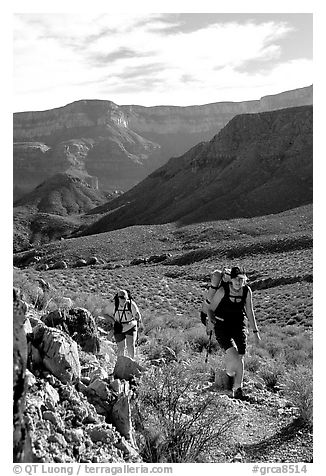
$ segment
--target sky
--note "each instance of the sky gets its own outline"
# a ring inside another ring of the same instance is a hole
[[[135,104],[146,106],[165,105],[185,106],[225,101],[239,101],[257,99],[263,96],[310,85],[313,81],[312,54],[313,13],[150,13],[142,12],[116,13],[76,10],[75,11],[46,13],[16,11],[13,16],[13,111],[41,110],[59,107],[80,99],[99,99],[110,100],[120,105]]]

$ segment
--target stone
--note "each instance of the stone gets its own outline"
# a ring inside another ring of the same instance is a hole
[[[28,318],[32,328],[33,328],[38,325],[43,323],[43,321],[35,316],[31,316],[31,314]]]
[[[89,425],[89,426],[86,430],[86,431],[93,443],[98,442],[106,441],[109,437],[109,433],[105,426],[104,426],[100,424],[96,425]]]
[[[95,256],[91,257],[87,260],[87,265],[94,265],[99,264],[99,261],[97,257]]]
[[[120,393],[123,391],[123,387],[121,381],[118,379],[116,379],[111,382],[110,383],[109,387],[115,392],[119,394]]]
[[[60,424],[62,424],[59,417],[52,411],[48,410],[45,410],[43,413],[43,419],[46,420],[50,421],[52,423],[56,426],[60,426]]]
[[[132,430],[131,415],[129,399],[127,395],[120,394],[116,402],[114,403],[111,414],[111,418],[112,422],[121,435],[125,437],[128,440],[132,441]]]
[[[24,325],[23,325],[25,333],[27,334],[31,334],[33,332],[31,323],[29,319],[27,319],[29,318],[25,319]]]
[[[54,388],[47,382],[46,382],[44,390],[44,399],[46,407],[50,410],[55,411],[56,407],[58,404],[60,400],[58,391]]]
[[[41,326],[36,326],[33,330],[34,339],[33,343],[40,352],[44,366],[48,370],[63,383],[72,383],[78,381],[81,372],[77,344],[68,335],[58,329],[52,328],[43,325]]]
[[[82,259],[80,259],[75,263],[74,267],[82,267],[87,265],[87,264],[86,260]]]
[[[96,394],[98,396],[103,400],[108,401],[111,399],[111,392],[108,384],[102,380],[98,379],[97,379],[90,383],[90,384],[87,388],[87,392],[88,394],[92,392]]]
[[[56,262],[51,266],[50,270],[51,269],[67,269],[68,267],[67,263],[63,260],[60,260]]]
[[[54,433],[49,435],[48,440],[50,442],[56,443],[63,447],[65,447],[67,446],[67,442],[63,435],[60,433]]]
[[[103,367],[98,367],[98,368],[91,372],[89,377],[90,379],[90,383],[97,379],[104,379],[108,378],[108,374],[105,369],[101,368]]]
[[[86,352],[97,353],[100,349],[99,337],[95,320],[89,311],[83,308],[74,308],[70,309],[64,309],[51,312],[42,318],[43,322],[48,326],[58,328],[68,333],[81,347]]]
[[[36,377],[33,375],[34,374],[27,369],[26,370],[25,379],[27,388],[29,388],[33,386],[36,382]]]
[[[128,380],[132,377],[140,377],[145,368],[143,367],[134,360],[128,357],[124,356],[118,356],[114,369],[114,377],[123,380]]]

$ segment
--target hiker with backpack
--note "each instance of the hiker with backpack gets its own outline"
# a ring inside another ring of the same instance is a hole
[[[114,337],[118,347],[118,355],[125,355],[126,350],[129,357],[134,359],[136,342],[138,333],[142,326],[141,314],[137,305],[131,297],[130,292],[124,289],[120,289],[114,297],[114,309],[113,313],[114,325]]]
[[[222,285],[218,287],[210,303],[207,307],[207,314],[208,316],[206,329],[208,335],[214,331],[218,343],[225,353],[226,374],[233,392],[233,397],[237,399],[243,400],[247,399],[242,390],[244,367],[244,359],[246,348],[247,333],[246,326],[246,317],[253,332],[256,345],[261,340],[256,321],[253,306],[251,289],[247,284],[247,277],[244,271],[237,267],[232,267],[230,274],[230,280]]]

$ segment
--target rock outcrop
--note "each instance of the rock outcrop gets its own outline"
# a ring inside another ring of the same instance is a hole
[[[32,358],[34,364],[40,360],[44,367],[49,371],[63,383],[75,383],[79,380],[81,373],[77,343],[64,332],[58,329],[51,328],[43,324],[33,327],[32,346],[38,353],[38,359]]]
[[[60,310],[56,310],[43,317],[43,322],[48,326],[63,330],[77,342],[85,352],[90,352],[95,353],[99,352],[100,346],[97,328],[94,318],[88,310],[83,308],[74,308],[67,310],[66,309]]]
[[[31,455],[32,451],[30,437],[28,432],[24,415],[26,396],[26,377],[27,355],[27,343],[26,334],[24,330],[24,326],[26,306],[21,299],[19,291],[14,288],[13,297],[13,461],[17,463],[22,463],[31,461]]]

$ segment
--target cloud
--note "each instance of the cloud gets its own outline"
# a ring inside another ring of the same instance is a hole
[[[14,53],[14,72],[15,94],[18,103],[25,101],[43,101],[47,90],[49,104],[53,96],[65,98],[71,94],[68,102],[87,97],[108,99],[120,104],[139,103],[150,105],[169,103],[179,105],[196,104],[226,100],[241,100],[255,96],[280,92],[301,81],[301,85],[311,84],[311,61],[306,48],[304,58],[300,58],[300,45],[289,47],[294,34],[299,38],[295,23],[264,15],[262,20],[253,16],[248,17],[213,14],[138,14],[129,15],[104,15],[40,14],[15,16]],[[279,76],[285,69],[290,78]],[[37,90],[44,92],[37,96]]]

